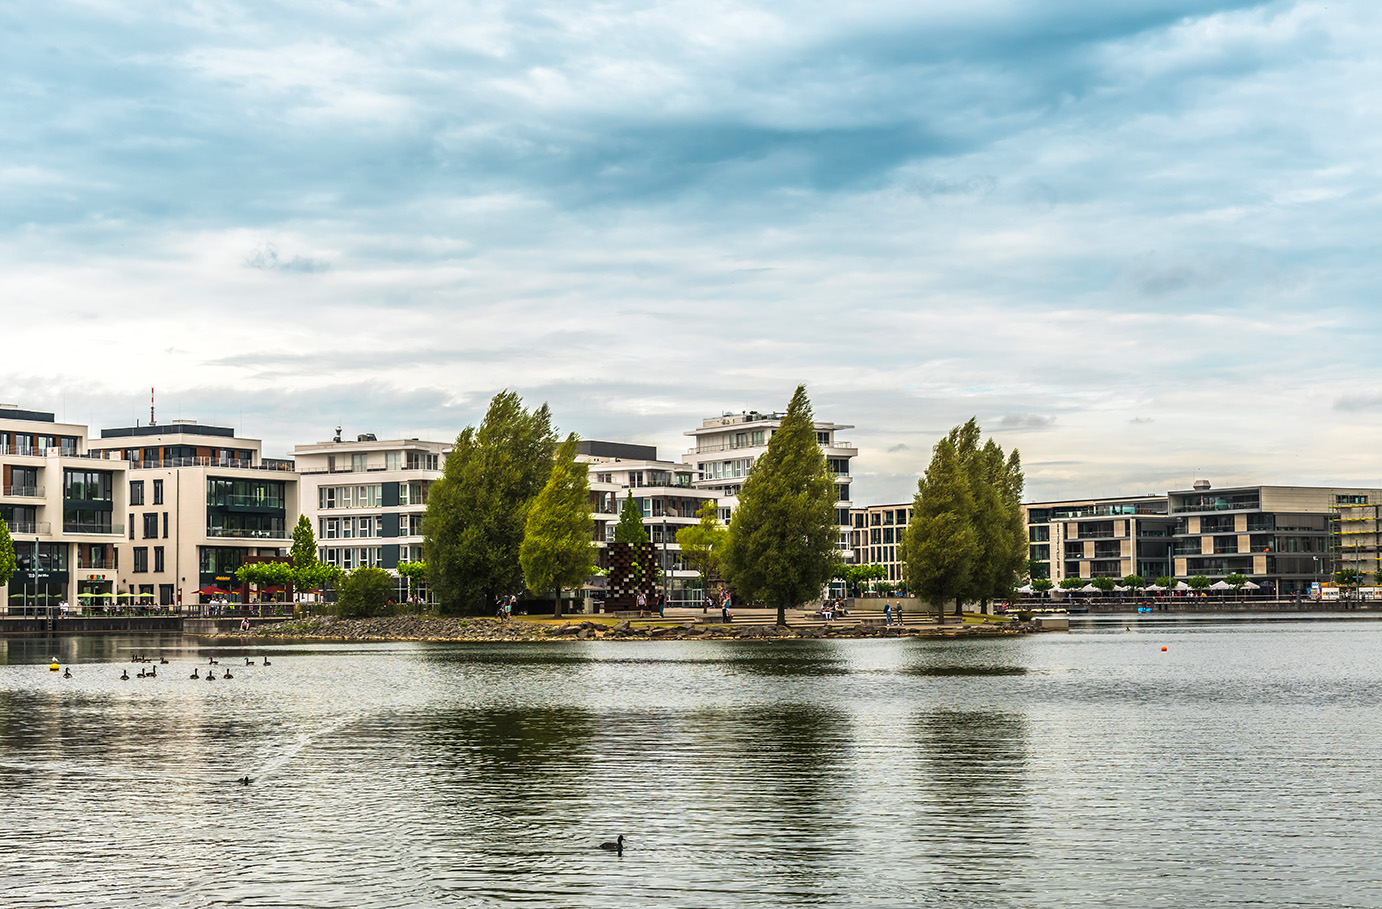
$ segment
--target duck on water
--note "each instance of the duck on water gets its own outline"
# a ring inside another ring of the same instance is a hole
[[[599,848],[603,850],[612,851],[622,854],[624,846],[624,837],[622,834],[618,836],[616,841],[601,843]]]

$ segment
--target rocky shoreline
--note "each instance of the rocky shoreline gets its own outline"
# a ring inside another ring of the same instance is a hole
[[[1035,624],[1014,621],[988,624],[919,624],[904,626],[838,623],[826,626],[791,626],[684,623],[680,624],[634,624],[625,619],[614,624],[575,619],[561,624],[458,617],[415,616],[393,616],[343,620],[324,615],[310,619],[260,625],[247,632],[238,631],[214,635],[219,638],[267,638],[332,641],[503,642],[614,640],[618,641],[844,639],[917,637],[922,638],[961,638],[1032,633],[1038,630]]]

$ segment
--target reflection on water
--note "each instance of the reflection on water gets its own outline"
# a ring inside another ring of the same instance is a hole
[[[461,646],[403,644],[227,646],[168,636],[0,640],[0,863],[8,906],[833,906],[1380,905],[1382,894],[1370,870],[1382,843],[1371,822],[1379,785],[1382,625],[1160,626],[1150,631],[971,641],[838,641]],[[134,652],[169,658],[156,679],[118,680]],[[235,679],[189,680],[213,656]],[[46,670],[52,655],[74,666],[70,681]],[[622,856],[595,847],[622,833],[628,841]]]

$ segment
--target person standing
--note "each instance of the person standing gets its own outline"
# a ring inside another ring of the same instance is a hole
[[[647,598],[645,593],[641,591],[636,594],[635,603],[641,617],[646,617]]]
[[[895,615],[897,624],[900,626],[905,624],[903,617],[903,607],[900,601],[897,607],[896,606]]]
[[[885,625],[892,625],[892,611],[889,603],[885,601],[884,613],[885,621]]]
[[[665,617],[665,608],[666,602],[665,593],[659,591],[657,599],[657,603],[659,612],[659,617],[661,618]]]

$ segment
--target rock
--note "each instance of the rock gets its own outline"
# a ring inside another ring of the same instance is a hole
[[[630,623],[628,619],[623,619],[616,623],[613,629],[616,632],[625,632],[630,630]]]

